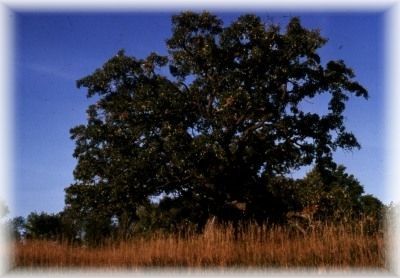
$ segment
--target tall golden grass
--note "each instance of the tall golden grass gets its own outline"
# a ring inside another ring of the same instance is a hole
[[[63,243],[33,240],[22,243],[15,243],[13,262],[15,267],[49,267],[53,268],[76,267],[134,268],[149,267],[220,267],[261,268],[268,267],[277,268],[308,267],[343,269],[351,267],[360,268],[386,268],[387,264],[385,260],[385,243],[383,233],[365,234],[362,225],[331,225],[327,224],[321,225],[305,234],[299,233],[286,226],[275,226],[243,225],[235,232],[232,226],[220,226],[208,222],[203,233],[199,234],[192,233],[168,235],[157,233],[144,237],[138,237],[128,241],[111,242],[95,248],[80,246],[74,246]]]

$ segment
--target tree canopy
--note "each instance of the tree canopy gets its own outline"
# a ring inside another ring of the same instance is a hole
[[[172,17],[172,36],[166,41],[168,52],[166,56],[151,53],[144,59],[128,56],[121,50],[93,73],[79,80],[76,86],[87,89],[87,96],[95,101],[87,108],[88,122],[71,129],[71,137],[76,143],[74,155],[78,163],[74,171],[75,183],[66,188],[66,210],[86,221],[100,221],[128,229],[140,218],[140,208],[148,206],[152,197],[167,196],[169,210],[174,207],[185,210],[179,215],[200,223],[212,215],[225,220],[249,218],[260,220],[279,218],[275,208],[278,179],[303,166],[314,164],[327,179],[337,168],[331,156],[337,148],[351,150],[360,146],[355,136],[345,128],[343,112],[350,96],[368,98],[367,90],[356,81],[353,70],[340,60],[322,63],[318,51],[327,41],[318,30],[308,30],[302,26],[299,18],[292,18],[284,30],[278,25],[264,23],[257,15],[243,15],[227,26],[216,16],[209,13],[184,12]],[[327,95],[328,102],[317,101],[319,106],[324,105],[325,113],[309,110],[306,103]]]

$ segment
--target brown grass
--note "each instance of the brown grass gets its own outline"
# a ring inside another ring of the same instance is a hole
[[[308,267],[346,269],[350,267],[361,268],[386,268],[384,238],[381,233],[373,235],[363,234],[357,225],[323,225],[305,235],[291,231],[287,228],[279,226],[271,227],[252,225],[240,229],[235,240],[234,230],[231,226],[223,227],[207,224],[204,233],[187,235],[186,236],[154,234],[149,237],[141,237],[128,241],[106,244],[100,247],[92,248],[81,246],[74,246],[46,241],[30,241],[23,243],[16,243],[14,251],[14,267],[53,267],[57,268],[68,267],[96,267],[119,268],[162,267],[263,267],[276,267],[280,268],[299,267]]]

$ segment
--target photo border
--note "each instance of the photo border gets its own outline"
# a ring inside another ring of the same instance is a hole
[[[13,68],[14,49],[13,42],[13,13],[18,12],[54,11],[73,12],[120,12],[163,11],[217,9],[224,11],[242,11],[268,8],[271,11],[322,12],[354,12],[385,11],[385,17],[385,109],[385,178],[384,183],[388,196],[394,201],[395,209],[389,220],[388,235],[388,251],[390,263],[390,273],[396,276],[400,275],[400,261],[399,214],[400,188],[397,184],[400,179],[400,172],[398,168],[400,164],[400,125],[398,119],[400,119],[400,93],[398,77],[400,79],[400,6],[398,1],[354,0],[326,1],[309,0],[300,2],[291,0],[267,1],[247,0],[245,5],[241,0],[221,1],[210,0],[196,1],[179,0],[165,1],[150,0],[144,1],[127,1],[123,0],[109,1],[67,0],[57,1],[6,1],[0,0],[0,135],[0,201],[3,197],[12,210],[14,206],[12,199],[12,191],[14,167],[13,158],[14,131]],[[49,275],[59,277],[66,275],[83,276],[89,272],[72,269],[65,272],[42,271],[28,272],[21,271],[13,274],[9,272],[9,257],[8,238],[5,229],[0,226],[0,270],[0,274],[22,277],[33,274],[40,277]],[[226,271],[222,274],[232,276],[254,275],[305,276],[322,274],[317,271],[283,271],[265,270],[252,273],[237,271]],[[221,272],[207,271],[195,272],[182,272],[168,271],[151,271],[142,274],[154,276],[173,275],[179,276],[191,274],[190,276],[221,274]],[[328,271],[329,275],[353,275],[357,277],[388,275],[384,272],[364,271],[360,268],[353,271]],[[88,273],[98,276],[119,274],[123,277],[133,273],[101,271],[97,269]]]

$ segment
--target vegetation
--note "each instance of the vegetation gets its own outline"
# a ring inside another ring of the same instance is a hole
[[[298,18],[292,18],[284,31],[277,25],[266,24],[255,15],[243,15],[226,27],[218,17],[208,13],[184,12],[172,18],[172,36],[167,40],[168,56],[152,53],[143,59],[127,56],[123,49],[92,74],[77,81],[77,87],[87,89],[87,96],[95,101],[87,108],[88,122],[71,129],[71,137],[76,143],[74,155],[78,162],[74,172],[75,182],[66,188],[65,209],[58,214],[32,213],[26,219],[16,218],[10,222],[16,241],[16,266],[314,266],[384,266],[383,235],[385,207],[377,198],[364,194],[363,187],[356,178],[334,162],[332,156],[337,149],[350,150],[361,147],[355,136],[345,128],[343,112],[350,96],[368,98],[367,91],[355,79],[355,73],[341,61],[330,61],[323,65],[317,51],[328,41],[317,31],[305,29]],[[291,179],[289,174],[305,166],[312,170],[302,179]],[[318,103],[318,109],[309,104],[312,100]]]
[[[370,236],[363,232],[363,223],[359,222],[355,225],[338,225],[326,224],[320,226],[305,236],[290,230],[286,227],[278,226],[271,227],[256,225],[241,226],[238,236],[234,238],[234,230],[232,226],[223,227],[209,223],[202,234],[190,233],[184,236],[175,234],[166,235],[161,233],[154,233],[148,236],[137,237],[129,241],[110,242],[96,248],[91,248],[47,241],[30,241],[25,244],[17,243],[14,265],[18,267],[53,267],[57,268],[68,267],[103,267],[125,269],[133,269],[147,267],[230,267],[253,268],[267,267],[274,268],[307,267],[330,270],[335,269],[346,269],[350,267],[368,269],[383,269],[387,267],[384,240],[381,233]]]
[[[76,182],[66,189],[66,213],[78,220],[89,237],[93,225],[96,235],[110,236],[115,227],[122,234],[131,235],[134,224],[143,220],[143,208],[151,213],[168,215],[168,226],[194,223],[200,231],[208,219],[215,216],[219,221],[237,223],[242,220],[256,220],[259,224],[266,221],[280,223],[284,222],[286,213],[293,209],[301,209],[308,202],[334,202],[338,200],[318,195],[318,200],[291,203],[284,184],[294,184],[284,176],[300,167],[315,164],[315,175],[319,175],[323,186],[315,190],[338,195],[348,189],[331,181],[337,170],[331,154],[338,148],[352,149],[360,146],[354,135],[345,129],[343,113],[348,96],[367,97],[367,91],[353,79],[355,73],[341,61],[330,61],[325,65],[321,64],[317,51],[326,41],[317,30],[308,30],[302,27],[298,18],[292,18],[284,32],[274,25],[267,26],[255,15],[244,15],[225,28],[219,18],[206,12],[201,13],[185,12],[172,17],[172,36],[167,41],[169,56],[161,56],[152,52],[145,60],[127,56],[121,51],[93,73],[77,82],[78,86],[87,88],[87,96],[96,100],[88,109],[88,123],[71,129],[72,138],[76,143],[74,155],[78,161],[74,174]],[[310,111],[304,108],[304,103],[320,95],[327,95],[330,99],[326,106],[326,114]],[[163,196],[156,213],[150,200],[156,196]],[[359,202],[363,188],[350,193],[354,201]],[[170,75],[162,75],[168,68]],[[363,213],[354,207],[356,214]]]

